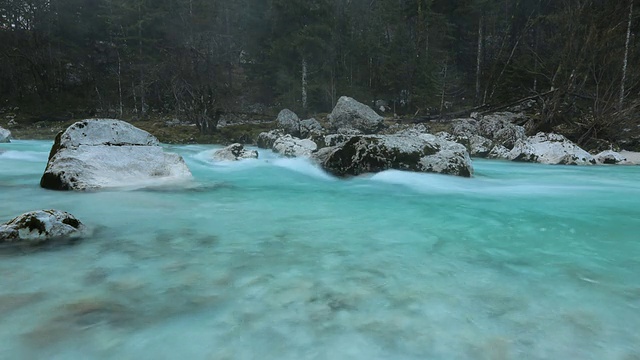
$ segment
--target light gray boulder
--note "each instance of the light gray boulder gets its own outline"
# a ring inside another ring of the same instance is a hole
[[[0,128],[0,143],[9,143],[11,138],[11,132],[8,130],[1,127]]]
[[[321,134],[324,130],[321,124],[314,118],[311,118],[300,121],[300,138],[307,138],[315,134]]]
[[[492,159],[503,159],[508,160],[510,155],[510,150],[507,148],[503,146],[498,144],[493,147],[487,156],[487,158]]]
[[[478,122],[478,135],[488,138],[499,144],[503,145],[507,148],[512,149],[517,141],[526,138],[526,132],[524,127],[515,124],[512,122],[522,119],[524,115],[507,112],[501,112],[483,116]]]
[[[268,132],[263,132],[259,134],[256,142],[258,147],[266,149],[272,149],[273,146],[276,140],[281,137],[284,136],[284,132],[281,130],[272,130]]]
[[[558,134],[541,132],[533,136],[523,139],[517,141],[514,147],[510,152],[508,158],[513,161],[534,162],[545,164],[584,165],[596,164],[596,161],[593,156],[563,136]]]
[[[377,132],[384,127],[384,119],[368,106],[361,103],[349,97],[343,96],[338,101],[332,112],[328,117],[329,122],[334,129],[342,129],[343,132],[347,129],[354,129],[366,134],[372,134]]]
[[[597,164],[624,164],[629,161],[624,156],[619,153],[612,150],[606,150],[594,156]]]
[[[41,187],[56,190],[88,190],[111,187],[135,186],[186,180],[193,178],[181,155],[165,153],[154,136],[123,121],[110,119],[91,119],[77,122],[58,135],[51,150],[48,163],[40,183]]]
[[[354,176],[365,173],[373,173],[391,169],[421,172],[429,172],[471,177],[473,173],[473,167],[468,153],[463,145],[440,138],[430,134],[421,134],[417,136],[389,135],[369,135],[353,136],[346,142],[337,146],[321,149],[312,156],[326,171],[337,176]]]
[[[77,219],[72,215],[66,212],[57,210],[40,210],[23,214],[0,226],[0,244],[5,243],[40,244],[54,239],[80,237],[86,233],[86,227]]]
[[[485,139],[501,145],[511,150],[515,145],[516,141],[526,138],[526,132],[524,127],[513,124],[513,121],[522,119],[523,115],[506,112],[502,112],[484,116],[476,115],[476,119],[472,118],[466,119],[457,119],[453,121],[452,133],[459,138],[460,142],[466,145],[473,143],[478,146],[474,149],[470,148],[473,156],[486,156],[493,145],[489,145]],[[484,148],[488,148],[485,152]]]
[[[280,111],[277,117],[277,127],[282,130],[287,134],[291,134],[293,136],[300,136],[300,120],[298,116],[292,111],[288,109],[284,109]]]
[[[274,152],[278,153],[287,157],[310,157],[313,152],[317,150],[317,144],[309,139],[301,139],[293,137],[288,134],[283,136],[282,136],[275,141],[272,148]]]
[[[246,150],[242,144],[238,143],[234,143],[222,149],[215,151],[213,155],[213,161],[236,161],[244,159],[258,159],[258,152],[254,150]]]
[[[487,157],[494,145],[494,141],[477,134],[477,125],[475,120],[471,119],[467,121],[463,120],[457,120],[453,127],[454,134],[445,133],[445,136],[438,132],[438,136],[450,141],[454,141],[463,145],[466,147],[471,156],[476,157]]]

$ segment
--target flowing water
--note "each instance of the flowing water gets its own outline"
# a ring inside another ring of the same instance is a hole
[[[87,193],[55,192],[38,188],[51,143],[42,141],[17,141],[0,145],[0,223],[31,210],[54,208],[71,212],[94,230],[94,235],[81,241],[30,249],[0,248],[0,359],[636,359],[640,358],[640,167],[566,167],[475,160],[476,176],[472,179],[391,171],[349,180],[337,180],[302,159],[285,159],[261,150],[261,159],[219,164],[209,160],[214,146],[195,145],[167,147],[183,155],[194,175],[194,181],[183,186],[111,190]]]

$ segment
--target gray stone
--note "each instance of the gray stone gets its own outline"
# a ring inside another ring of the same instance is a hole
[[[596,162],[593,156],[563,136],[558,134],[541,132],[533,136],[523,139],[517,141],[514,147],[510,152],[508,158],[513,161],[534,162],[546,164],[583,165],[595,164]]]
[[[343,96],[338,101],[328,118],[331,125],[334,129],[353,129],[358,130],[365,134],[372,134],[378,132],[384,125],[384,119],[369,107],[349,97]]]
[[[272,130],[268,132],[263,132],[259,134],[256,142],[258,147],[266,149],[272,149],[274,144],[277,139],[284,135],[283,130]]]
[[[524,127],[513,124],[514,121],[522,119],[525,115],[506,112],[501,112],[489,115],[485,115],[478,123],[478,135],[480,135],[490,139],[510,149],[512,149],[517,141],[526,138],[526,132]]]
[[[313,135],[322,133],[323,129],[322,125],[314,118],[304,120],[300,121],[300,138],[307,138]]]
[[[47,166],[40,183],[41,187],[56,190],[88,190],[109,187],[138,186],[153,183],[191,179],[192,175],[181,156],[171,153],[165,153],[154,136],[123,121],[110,119],[90,119],[77,122],[58,135],[52,148]]]
[[[284,131],[284,133],[289,134],[293,136],[300,136],[300,120],[298,116],[292,111],[287,109],[282,109],[277,117],[277,124],[278,128]]]
[[[498,144],[493,147],[487,156],[487,158],[492,159],[509,159],[510,151],[509,149],[503,146]]]
[[[627,162],[627,159],[619,153],[612,150],[606,150],[594,156],[597,164],[623,164]]]
[[[310,157],[312,153],[317,149],[317,144],[311,140],[307,139],[301,139],[293,137],[287,134],[278,138],[274,143],[272,148],[274,152],[278,153],[287,157]]]
[[[334,147],[319,150],[313,157],[327,171],[337,176],[353,176],[365,173],[373,173],[391,169],[421,172],[429,172],[471,177],[473,173],[473,168],[467,151],[462,145],[428,134],[422,134],[418,136],[388,135],[370,135],[354,136],[345,143]]]
[[[222,149],[215,151],[213,155],[213,161],[236,161],[244,159],[258,159],[258,152],[254,150],[246,150],[243,145],[238,143],[234,143]]]
[[[0,243],[15,243],[38,244],[54,239],[76,237],[82,236],[86,232],[86,227],[77,219],[72,215],[66,212],[57,210],[41,210],[27,213],[21,215],[0,226]]]
[[[11,138],[11,132],[8,130],[1,127],[0,128],[0,143],[9,143]]]

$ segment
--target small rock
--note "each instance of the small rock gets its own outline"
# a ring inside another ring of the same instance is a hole
[[[612,150],[606,150],[594,156],[596,163],[601,164],[619,164],[627,162],[627,159],[619,153]]]
[[[213,160],[218,161],[235,161],[245,159],[258,159],[258,152],[254,150],[246,150],[242,144],[236,143],[228,146],[222,149],[216,151],[213,155]]]

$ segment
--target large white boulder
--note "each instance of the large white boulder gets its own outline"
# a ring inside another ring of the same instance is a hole
[[[319,150],[313,157],[327,171],[337,176],[353,176],[365,173],[373,173],[391,169],[421,172],[429,172],[471,177],[473,173],[473,167],[468,152],[463,145],[429,134],[421,134],[416,136],[398,135],[364,135],[354,136],[346,142],[334,147]]]
[[[11,132],[8,130],[1,127],[0,128],[0,143],[6,143],[10,142],[11,136]]]
[[[334,129],[342,130],[341,132],[351,129],[359,131],[365,134],[372,134],[378,132],[384,125],[384,119],[369,107],[349,97],[343,96],[338,101],[332,112],[328,117],[329,122]]]
[[[300,120],[298,116],[292,111],[288,109],[282,109],[278,115],[276,120],[278,128],[282,130],[287,134],[291,134],[293,136],[300,136]]]
[[[21,215],[0,226],[0,244],[5,243],[16,243],[39,244],[54,239],[76,237],[82,236],[87,228],[77,219],[72,215],[66,212],[57,210],[41,210],[27,213]]]
[[[317,150],[317,144],[309,139],[301,139],[293,137],[288,134],[278,138],[274,143],[272,148],[274,152],[278,153],[287,157],[310,157],[313,152]]]
[[[134,186],[190,179],[192,175],[181,156],[171,153],[165,153],[154,136],[123,121],[110,119],[91,119],[77,122],[58,135],[52,148],[47,166],[40,183],[41,187],[56,190],[87,190],[112,187]]]
[[[236,161],[244,159],[258,159],[258,152],[254,150],[246,150],[242,144],[238,143],[234,143],[222,149],[215,151],[213,155],[213,161]]]
[[[534,162],[546,164],[585,165],[595,164],[596,162],[593,156],[563,136],[558,134],[541,132],[533,136],[518,140],[515,144],[514,148],[510,151],[508,158],[513,161]]]

